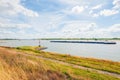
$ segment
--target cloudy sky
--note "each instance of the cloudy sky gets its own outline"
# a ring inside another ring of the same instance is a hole
[[[86,38],[91,37],[89,38],[98,37],[120,37],[120,0],[0,0],[0,38],[36,38],[59,37],[63,37],[68,38],[66,37],[79,38]]]

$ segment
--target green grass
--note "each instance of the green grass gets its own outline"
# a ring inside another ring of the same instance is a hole
[[[114,80],[110,75],[108,78],[108,75],[99,74],[99,73],[93,71],[93,72],[87,70],[77,69],[79,68],[74,68],[70,66],[60,65],[62,64],[54,63],[49,61],[47,61],[46,60],[47,64],[51,65],[50,68],[51,66],[53,70],[57,70],[56,69],[61,72],[69,76],[70,77],[74,78],[76,80],[76,79],[81,80]]]
[[[36,46],[20,46],[22,47],[17,47],[17,49],[30,50],[32,51],[37,49],[38,48],[40,47]]]
[[[0,80],[41,80],[39,79],[44,80],[119,80],[119,79],[108,75],[100,74],[96,72],[92,71],[93,72],[86,70],[79,69],[77,68],[73,68],[72,66],[68,66],[61,64],[49,61],[50,60],[45,60],[38,58],[37,58],[33,56],[26,56],[19,54],[14,54],[13,52],[13,55],[11,50],[11,53],[7,54],[9,53],[1,53],[0,51]],[[24,54],[24,52],[22,52],[19,50],[17,51],[19,51]],[[35,55],[34,53],[33,55]]]
[[[37,56],[42,56],[48,58],[54,59],[70,63],[78,65],[87,67],[100,70],[106,71],[114,73],[120,74],[120,63],[118,62],[109,61],[105,60],[96,59],[90,58],[78,57],[62,54],[53,53],[49,52],[39,51],[36,52],[36,50],[30,51],[28,49],[27,53],[32,54],[39,55]],[[20,50],[25,51],[23,47],[19,47]]]

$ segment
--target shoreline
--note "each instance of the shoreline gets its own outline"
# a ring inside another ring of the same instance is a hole
[[[20,50],[24,52],[24,51],[28,53],[29,55],[30,54],[35,54],[37,56],[41,56],[46,58],[55,59],[56,60],[65,62],[74,64],[87,67],[96,69],[101,70],[102,70],[115,73],[119,73],[120,74],[120,70],[119,71],[117,70],[116,70],[115,66],[118,67],[119,67],[118,69],[120,69],[120,67],[119,66],[120,66],[120,62],[113,61],[100,59],[90,58],[72,56],[67,54],[68,55],[64,54],[60,54],[51,52],[41,51],[31,50],[27,49],[30,47],[26,47],[26,50],[25,47],[19,47],[18,51],[19,50]],[[109,67],[109,66],[113,66],[114,67]],[[27,52],[30,52],[31,53],[29,53]],[[104,67],[99,67],[102,66]]]
[[[101,61],[111,61],[111,62],[119,62],[120,63],[120,61],[117,60],[104,59],[105,58],[87,57],[87,56],[76,56],[76,55],[73,55],[68,53],[59,53],[59,52],[54,52],[54,51],[46,51],[46,49],[48,49],[48,47],[42,47],[40,48],[38,47],[35,49],[39,51],[48,52],[48,53],[58,54],[58,55],[66,55],[67,56],[77,57],[77,58],[85,58],[85,59],[96,59],[96,60],[101,60]],[[14,49],[18,47],[0,46],[0,47],[3,47],[3,48],[9,48],[11,49],[14,48]],[[19,46],[19,47],[24,47],[24,46]],[[28,47],[32,47],[32,46],[28,46]],[[34,47],[36,47],[35,45]],[[25,46],[26,47],[26,46]],[[26,49],[25,50],[26,50]]]
[[[49,53],[50,53],[62,55],[66,55],[79,58],[94,59],[104,61],[117,62],[119,62],[120,64],[120,61],[116,60],[113,60],[101,58],[92,57],[82,56],[78,56],[65,53],[61,53],[48,51],[42,50]]]

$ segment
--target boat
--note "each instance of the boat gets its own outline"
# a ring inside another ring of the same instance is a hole
[[[116,44],[116,42],[112,42],[104,41],[50,41],[50,42],[63,43],[85,43],[98,44]]]

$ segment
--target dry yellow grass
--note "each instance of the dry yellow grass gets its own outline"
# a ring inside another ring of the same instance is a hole
[[[6,50],[6,51],[3,52],[5,53],[1,53],[0,51],[0,80],[65,80],[65,75],[63,75],[63,74],[56,71],[49,70],[49,68],[45,66],[42,62],[42,60],[35,61],[37,60],[31,57],[21,56],[23,55],[18,54],[14,54],[14,52],[12,53],[11,51],[11,53]]]

